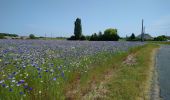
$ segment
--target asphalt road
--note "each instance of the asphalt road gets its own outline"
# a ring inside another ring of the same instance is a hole
[[[162,99],[163,97],[163,100],[170,100],[170,45],[163,45],[158,52],[157,57],[157,63],[156,61],[157,65],[158,74],[160,89],[160,95]]]

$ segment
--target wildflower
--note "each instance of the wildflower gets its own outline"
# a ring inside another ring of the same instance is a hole
[[[56,77],[52,79],[54,80],[55,81],[56,81]]]
[[[2,84],[2,87],[6,87],[6,84]]]
[[[30,86],[29,91],[33,90],[32,86],[31,88]]]
[[[1,84],[5,81],[3,80],[1,80],[0,83]]]
[[[9,90],[11,93],[13,91],[11,87]]]
[[[40,69],[42,68],[37,68],[38,71],[42,70]]]
[[[18,86],[19,86],[25,82],[24,80],[20,80],[17,85]]]
[[[18,81],[21,83],[22,83],[26,82],[23,80]]]
[[[26,85],[23,87],[26,89],[29,87]]]
[[[13,83],[17,81],[16,80],[12,80]]]
[[[61,76],[64,77],[64,72],[63,73],[62,71]]]
[[[13,72],[14,76],[16,73],[17,72]]]
[[[43,92],[39,91],[39,95],[40,94]]]
[[[21,95],[25,94],[23,92],[19,92],[20,96]]]

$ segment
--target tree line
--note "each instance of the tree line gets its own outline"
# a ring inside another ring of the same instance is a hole
[[[12,37],[17,37],[19,35],[15,34],[4,33],[0,33],[0,39],[4,39],[6,35],[7,36]]]
[[[111,28],[105,30],[103,35],[102,32],[100,32],[97,34],[95,33],[90,36],[85,36],[82,34],[82,30],[81,19],[79,18],[78,17],[74,23],[74,35],[73,35],[69,38],[67,39],[70,40],[83,40],[98,41],[118,41],[120,37],[119,36],[117,33],[117,29]]]

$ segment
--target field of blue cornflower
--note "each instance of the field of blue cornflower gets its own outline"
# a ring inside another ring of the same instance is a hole
[[[64,99],[63,91],[64,87],[72,77],[72,74],[76,72],[82,75],[88,72],[92,68],[88,66],[95,63],[99,61],[103,61],[116,53],[125,52],[133,47],[144,45],[144,43],[138,42],[117,42],[109,41],[111,42],[101,41],[102,42],[96,41],[73,41],[57,40],[59,41],[53,40],[0,40],[0,100],[17,100],[24,99],[22,100],[29,99],[40,99],[49,98],[50,100],[57,99]],[[96,67],[98,66],[93,66]]]

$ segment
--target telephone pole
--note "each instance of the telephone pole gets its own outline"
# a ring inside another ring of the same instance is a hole
[[[144,20],[142,18],[142,25],[141,38],[142,43],[144,40],[144,28],[143,24]]]

